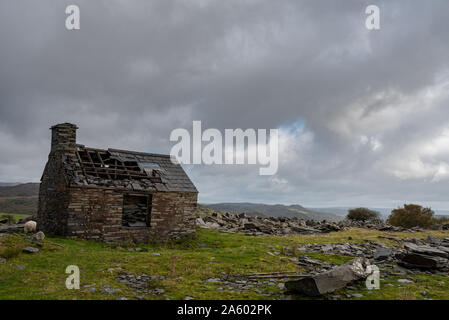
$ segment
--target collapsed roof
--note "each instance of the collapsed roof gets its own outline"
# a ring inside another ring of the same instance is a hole
[[[166,155],[146,153],[113,149],[104,150],[100,149],[89,148],[82,145],[77,145],[75,157],[66,155],[63,159],[65,170],[71,186],[86,187],[97,187],[138,191],[165,192],[198,192],[193,184],[181,166],[176,161],[172,162],[170,155]]]

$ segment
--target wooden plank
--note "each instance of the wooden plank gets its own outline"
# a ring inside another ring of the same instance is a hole
[[[104,163],[101,157],[99,152],[98,151],[97,149],[96,154],[99,159],[100,159],[102,167],[105,168],[106,168]],[[109,169],[107,172],[107,175],[110,180],[111,178],[111,177],[109,173]]]
[[[90,152],[88,151],[86,151],[86,153],[90,162],[91,162],[95,171],[97,177],[99,177],[99,176],[94,163],[90,155]]]
[[[76,154],[80,163],[81,168],[84,175],[87,183],[89,183],[89,181],[83,165],[81,159],[80,155],[78,150],[77,149]]]

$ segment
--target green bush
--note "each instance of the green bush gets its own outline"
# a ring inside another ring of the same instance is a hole
[[[417,227],[428,228],[432,226],[433,222],[434,211],[431,210],[431,208],[423,208],[422,206],[414,204],[405,204],[403,208],[394,209],[389,217],[387,222],[391,225],[401,227],[408,228]]]
[[[369,208],[357,208],[349,210],[346,218],[349,220],[356,221],[362,221],[364,222],[369,221],[373,222],[381,220],[380,219],[380,213],[376,211],[368,209]]]

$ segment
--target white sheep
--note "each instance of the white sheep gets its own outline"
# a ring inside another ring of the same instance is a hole
[[[29,221],[25,223],[24,227],[24,231],[25,233],[32,232],[36,231],[37,225],[38,224],[34,221]]]

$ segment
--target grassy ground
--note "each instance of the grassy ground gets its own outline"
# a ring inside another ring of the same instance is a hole
[[[115,299],[123,297],[130,299],[136,298],[136,293],[115,279],[120,272],[150,275],[163,275],[166,279],[152,281],[149,286],[165,290],[163,294],[147,294],[144,299],[183,299],[188,296],[197,299],[282,299],[286,298],[303,299],[303,297],[286,297],[278,286],[266,281],[259,284],[257,289],[238,291],[230,289],[218,282],[205,282],[211,278],[220,278],[224,275],[246,274],[254,272],[301,271],[283,255],[287,249],[292,249],[301,244],[316,243],[360,242],[364,240],[382,241],[395,246],[395,241],[385,240],[382,236],[402,238],[426,238],[428,233],[390,233],[361,229],[352,229],[342,232],[311,236],[248,236],[241,234],[230,234],[209,230],[199,229],[196,238],[177,243],[141,245],[123,244],[119,246],[81,240],[72,240],[61,238],[47,238],[39,253],[33,254],[18,253],[27,243],[21,236],[0,236],[0,256],[7,256],[7,262],[0,262],[0,299]],[[381,289],[368,291],[362,283],[321,298],[328,299],[337,294],[344,300],[347,294],[353,292],[364,294],[360,299],[449,299],[449,280],[448,276],[424,275],[412,275],[417,282],[412,284],[401,284],[396,281],[401,277],[383,277],[381,273]],[[76,265],[80,268],[81,290],[68,290],[65,286],[66,275],[65,270],[68,265]],[[329,262],[342,263],[352,258],[343,256],[307,253],[312,258]],[[434,236],[449,237],[449,231],[442,232],[430,231]],[[102,292],[104,286],[121,290],[111,294]],[[88,284],[97,289],[94,293],[83,291]],[[141,248],[139,252],[127,250],[136,247]],[[267,251],[280,253],[271,256]],[[305,254],[292,250],[296,255]]]
[[[13,197],[0,197],[0,212],[10,213],[17,214],[25,214],[29,215],[37,213],[38,196],[15,196]]]
[[[25,218],[29,216],[28,214],[22,214],[6,213],[0,212],[0,219],[6,218],[8,216],[12,216],[15,222],[19,221],[21,219]]]

